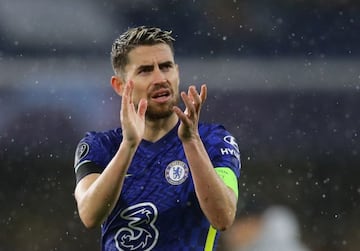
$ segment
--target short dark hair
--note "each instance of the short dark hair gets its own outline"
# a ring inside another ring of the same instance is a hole
[[[123,76],[124,69],[128,62],[128,55],[130,51],[138,46],[145,45],[153,45],[163,43],[169,45],[173,54],[174,54],[174,50],[173,43],[175,40],[171,35],[172,31],[166,31],[159,28],[154,27],[138,26],[140,27],[130,28],[125,32],[118,37],[113,43],[111,53],[111,61],[113,69],[116,75],[118,73]]]

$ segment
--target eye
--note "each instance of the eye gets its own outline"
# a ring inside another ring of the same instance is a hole
[[[171,67],[172,69],[172,64],[168,63],[160,65],[160,69],[163,71],[168,71]]]
[[[142,67],[138,70],[138,74],[147,73],[151,72],[153,69],[153,67],[151,66],[147,67]]]

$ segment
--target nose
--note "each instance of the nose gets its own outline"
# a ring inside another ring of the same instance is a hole
[[[164,73],[165,72],[162,72],[160,68],[158,67],[160,66],[156,66],[154,69],[153,76],[153,82],[154,84],[158,83],[162,83],[166,82],[166,77]]]

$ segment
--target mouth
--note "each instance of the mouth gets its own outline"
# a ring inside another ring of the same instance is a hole
[[[160,89],[162,90],[158,90],[152,93],[150,97],[152,98],[150,99],[158,103],[162,103],[167,102],[170,98],[171,95],[170,90],[166,89]]]

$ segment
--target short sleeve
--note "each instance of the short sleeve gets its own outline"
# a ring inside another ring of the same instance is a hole
[[[241,165],[240,151],[237,143],[235,137],[230,134],[223,126],[219,125],[214,125],[204,130],[203,141],[208,153],[214,167],[214,168],[221,167],[229,167],[235,174],[239,179],[240,175]]]
[[[74,166],[76,181],[79,182],[82,178],[91,173],[101,173],[107,165],[111,159],[112,151],[110,142],[107,136],[102,133],[88,132],[83,139],[81,139],[76,148]]]

